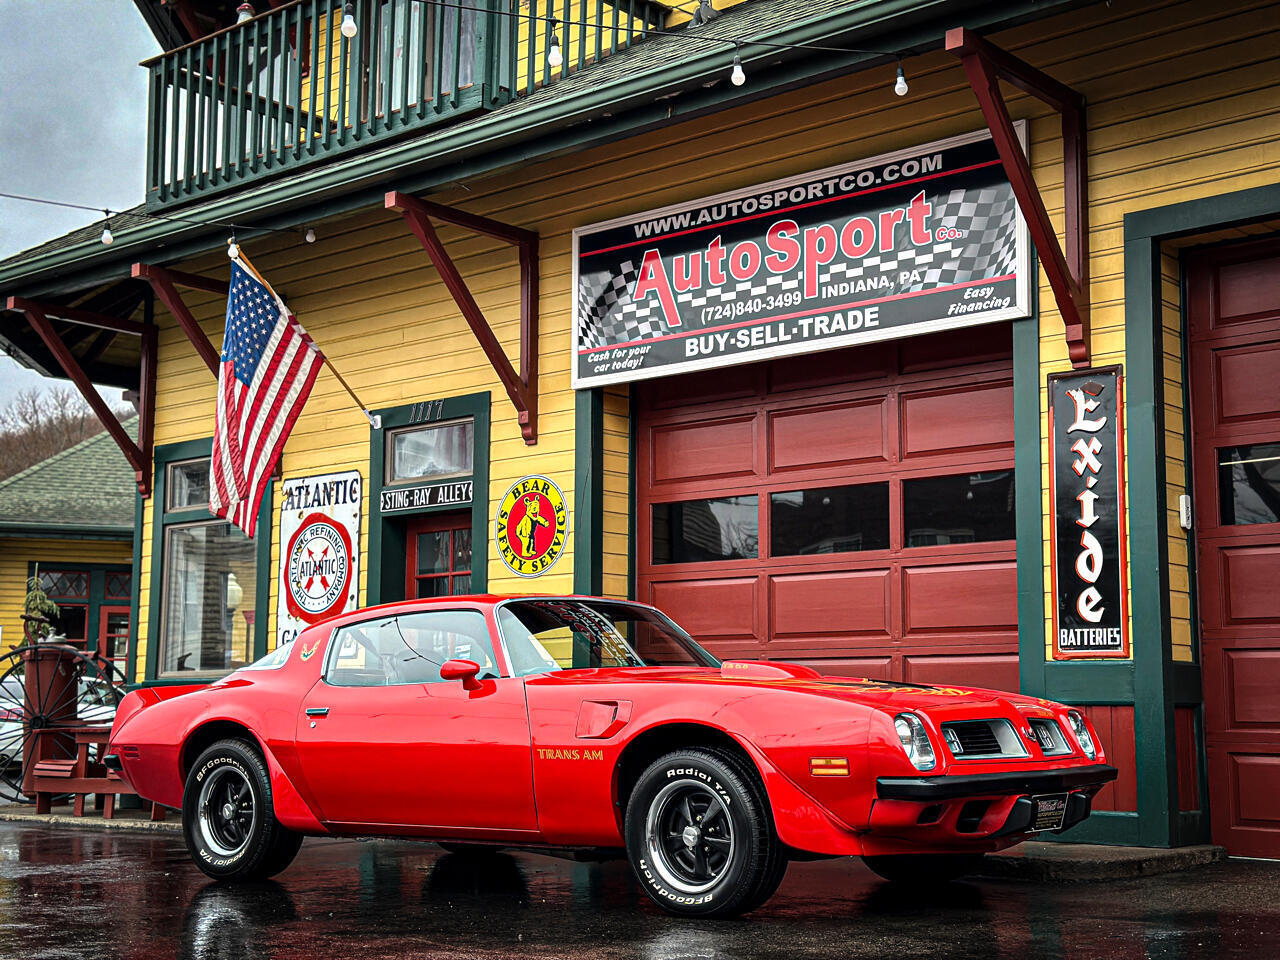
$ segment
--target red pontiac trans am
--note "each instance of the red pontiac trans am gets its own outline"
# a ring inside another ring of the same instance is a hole
[[[733,916],[759,907],[775,893],[790,860],[855,854],[888,880],[951,880],[973,868],[981,856],[1045,831],[1061,831],[1088,817],[1094,793],[1116,775],[1085,717],[1050,701],[986,690],[827,677],[801,665],[715,659],[666,616],[647,605],[588,597],[477,596],[408,601],[354,612],[309,628],[294,642],[208,686],[141,689],[128,694],[116,712],[108,760],[142,797],[182,810],[187,845],[199,869],[220,880],[258,880],[286,869],[306,835],[400,836],[438,841],[448,849],[507,846],[582,857],[627,854],[644,891],[663,908],[682,915]]]

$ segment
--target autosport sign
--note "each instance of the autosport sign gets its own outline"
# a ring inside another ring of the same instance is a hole
[[[280,586],[277,613],[277,645],[292,639],[306,626],[358,607],[359,534],[362,505],[362,478],[357,470],[285,480],[278,525],[280,540]]]
[[[992,140],[984,132],[574,230],[575,344],[573,386],[580,388],[747,362],[1026,316],[1029,311],[1029,240]]]
[[[1054,375],[1049,378],[1051,472],[1050,477],[1054,520],[1051,559],[1054,602],[1053,659],[1118,658],[1129,657],[1126,574],[1124,471],[1121,418],[1123,408],[1121,375],[1118,366]]]

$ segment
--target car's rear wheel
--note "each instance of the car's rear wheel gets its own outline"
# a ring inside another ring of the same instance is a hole
[[[282,871],[292,862],[301,845],[302,835],[282,826],[274,816],[269,773],[255,746],[235,738],[214,743],[200,755],[188,774],[183,801],[183,825],[187,847],[197,866],[207,875],[219,880],[246,881],[265,879]]]
[[[677,915],[711,917],[737,916],[762,904],[775,891],[785,869],[785,856],[776,837],[764,790],[754,770],[730,751],[698,748],[671,752],[650,765],[638,779],[627,804],[625,829],[628,856],[644,891],[662,908]]]
[[[872,871],[890,882],[912,883],[918,885],[934,885],[952,882],[975,871],[983,859],[983,854],[908,854],[896,855],[863,856],[863,861]]]

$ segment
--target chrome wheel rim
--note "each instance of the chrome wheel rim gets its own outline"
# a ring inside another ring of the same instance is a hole
[[[246,776],[237,767],[223,766],[212,772],[201,787],[197,808],[201,832],[206,843],[219,856],[232,857],[244,850],[257,824],[258,813],[252,788]]]
[[[679,779],[665,785],[650,804],[646,822],[646,846],[654,869],[666,884],[684,894],[697,895],[715,886],[727,873],[733,858],[735,843],[732,821],[724,801],[706,783],[691,779]]]

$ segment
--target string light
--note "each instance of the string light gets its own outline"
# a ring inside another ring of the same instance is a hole
[[[101,237],[102,244],[109,246],[115,241],[110,228],[110,212],[104,209],[103,213],[109,217],[104,227]]]
[[[312,227],[307,227],[304,237],[306,243],[311,244],[315,243],[317,238],[315,229]]]
[[[558,33],[554,32],[559,22],[556,18],[551,18],[548,24],[548,28],[551,33],[551,37],[547,57],[547,63],[552,68],[557,68],[562,65],[563,60]]]
[[[897,69],[896,79],[893,90],[899,97],[907,95],[909,88],[901,61],[899,59]]]
[[[740,44],[735,51],[730,79],[733,86],[742,86],[745,82],[746,76],[741,64],[740,55]]]
[[[356,37],[358,33],[358,26],[354,14],[354,3],[346,3],[344,7],[344,15],[341,24],[340,31],[343,36],[348,39],[352,39]]]
[[[227,251],[229,259],[235,260],[239,257],[240,251],[234,233],[228,240],[228,249]]]

